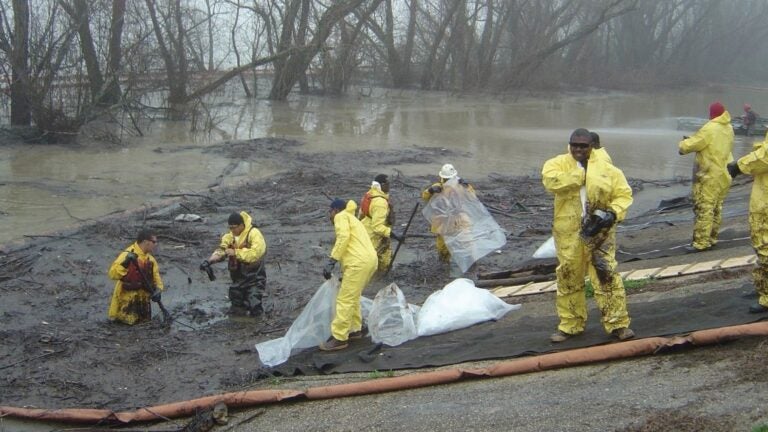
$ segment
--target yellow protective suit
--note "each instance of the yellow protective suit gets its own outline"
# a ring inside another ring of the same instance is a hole
[[[336,300],[336,313],[331,325],[332,336],[339,341],[347,341],[349,333],[361,330],[362,326],[362,317],[360,307],[360,298],[364,289],[377,269],[378,261],[376,252],[363,224],[355,215],[356,206],[355,202],[350,200],[347,204],[346,209],[337,213],[333,220],[336,238],[330,257],[336,260],[340,263],[342,271],[341,285]]]
[[[727,172],[726,165],[733,160],[732,153],[734,137],[730,114],[726,111],[708,122],[703,126],[692,136],[679,142],[679,154],[687,154],[696,151],[696,164],[697,168],[692,189],[692,196],[694,207],[695,219],[692,246],[701,250],[710,248],[716,244],[722,218],[721,214],[723,202],[729,190],[731,183],[731,178]]]
[[[599,147],[601,148],[593,148],[592,150],[592,154],[593,154],[599,159],[603,160],[609,164],[613,164],[612,159],[604,147]]]
[[[390,236],[391,232],[391,217],[390,213],[391,209],[389,202],[389,195],[381,190],[372,187],[369,191],[371,198],[368,214],[363,217],[362,222],[369,236],[378,256],[378,271],[381,273],[386,271],[390,267],[392,253]]]
[[[227,248],[235,249],[234,261],[231,259],[228,266],[232,282],[229,288],[228,295],[233,307],[237,309],[243,309],[254,316],[263,312],[263,296],[266,290],[267,276],[262,260],[267,250],[266,242],[261,232],[253,226],[251,217],[246,211],[240,211],[244,224],[244,229],[240,235],[236,237],[230,230],[222,236],[219,247],[214,253],[218,256],[224,256]]]
[[[758,303],[768,308],[768,133],[764,141],[755,144],[755,148],[752,152],[738,160],[738,165],[742,173],[754,176],[750,200],[749,220],[751,231],[751,239],[758,258],[757,266],[753,271],[754,286],[759,296]]]
[[[632,192],[622,172],[593,153],[590,157],[586,172],[570,154],[563,154],[547,161],[541,170],[544,187],[555,196],[553,232],[559,264],[556,270],[557,280],[557,292],[556,307],[560,321],[558,329],[567,334],[577,334],[584,331],[587,318],[585,287],[585,276],[587,271],[594,288],[594,296],[602,315],[603,328],[609,333],[617,329],[629,327],[630,320],[627,312],[625,292],[622,279],[616,271],[615,248],[615,225],[609,229],[603,229],[586,243],[580,234],[582,219],[581,187],[586,185],[586,214],[591,214],[595,210],[609,210],[615,213],[617,222],[623,220],[632,201]]]
[[[440,262],[450,262],[451,258],[451,254],[442,235],[438,234],[440,228],[434,220],[431,228],[431,232],[437,234],[436,239],[436,248]],[[421,197],[424,202],[429,202],[433,195],[429,190],[432,187],[437,186],[444,187],[445,179],[441,179],[440,182],[434,183],[428,188],[422,191]],[[469,192],[475,193],[474,187],[470,184],[461,182],[460,184],[464,185]]]
[[[121,279],[128,274],[128,269],[120,264],[125,260],[127,253],[131,251],[137,255],[139,264],[144,270],[148,260],[152,267],[152,275],[146,274],[147,277],[152,279],[152,283],[160,290],[164,289],[163,283],[161,279],[157,262],[153,256],[143,252],[136,241],[117,256],[111,265],[108,271],[109,278],[116,281],[108,312],[109,319],[131,325],[151,320],[151,312],[150,293],[145,289],[131,290],[125,290]]]

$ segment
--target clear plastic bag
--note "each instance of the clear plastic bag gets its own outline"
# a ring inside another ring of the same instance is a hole
[[[421,212],[431,224],[435,232],[443,236],[447,247],[451,253],[452,259],[459,267],[462,272],[466,272],[474,262],[491,252],[500,249],[506,242],[506,234],[475,195],[454,178],[444,183],[442,192],[434,195]]]
[[[498,320],[510,311],[519,309],[521,305],[510,305],[484,289],[476,288],[472,280],[461,278],[455,280],[429,296],[419,311],[417,319],[417,332],[419,336],[424,336],[442,333],[468,327],[481,322],[492,320]]]
[[[417,337],[416,318],[418,307],[407,304],[405,296],[396,284],[393,283],[377,292],[368,318],[368,326],[373,343],[383,343],[390,346],[396,346]]]
[[[540,259],[545,258],[554,258],[557,256],[556,251],[556,246],[553,235],[536,250],[532,256],[534,258]]]
[[[272,367],[285,362],[291,354],[299,350],[316,346],[325,341],[331,336],[331,323],[335,313],[336,299],[340,285],[338,279],[334,277],[327,281],[321,286],[290,327],[283,337],[256,344],[255,346],[262,364]]]

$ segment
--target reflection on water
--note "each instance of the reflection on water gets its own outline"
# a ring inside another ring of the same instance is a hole
[[[375,91],[371,97],[326,98],[300,95],[287,102],[230,99],[210,111],[216,127],[210,134],[191,133],[189,125],[182,122],[154,122],[142,138],[131,138],[117,148],[42,146],[37,145],[0,147],[0,221],[4,228],[0,233],[0,242],[54,229],[116,210],[135,207],[165,194],[201,190],[214,181],[230,161],[213,154],[200,155],[200,146],[224,140],[269,137],[295,138],[307,143],[303,150],[309,152],[393,149],[421,146],[451,149],[462,155],[451,160],[463,176],[470,179],[492,172],[538,176],[544,160],[565,151],[569,133],[578,126],[600,132],[602,143],[627,176],[654,180],[690,177],[693,156],[679,157],[676,144],[687,131],[677,131],[675,117],[705,117],[711,101],[720,100],[731,109],[732,116],[740,115],[743,102],[751,103],[757,113],[768,112],[766,90],[709,88],[696,92],[681,92],[646,95],[611,94],[511,100],[483,97],[460,97],[437,93],[384,90]],[[234,177],[271,175],[281,168],[252,164],[238,171]],[[434,174],[439,167],[413,164],[397,167],[407,174]],[[746,154],[757,137],[737,137],[734,156]]]

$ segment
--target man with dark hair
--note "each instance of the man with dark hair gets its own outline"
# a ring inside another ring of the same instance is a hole
[[[625,291],[621,277],[616,271],[615,244],[616,223],[623,220],[632,201],[632,191],[621,171],[604,160],[593,155],[591,145],[592,137],[587,129],[579,128],[572,133],[569,142],[569,152],[546,161],[542,170],[542,180],[545,188],[554,195],[554,215],[552,231],[555,241],[558,260],[556,309],[560,320],[557,330],[549,339],[556,344],[584,332],[587,316],[585,285],[585,273],[588,272],[605,331],[622,341],[634,337],[634,332],[629,328],[630,320],[627,309]]]
[[[369,190],[363,197],[359,211],[359,216],[367,232],[376,251],[378,259],[378,273],[387,272],[391,262],[391,238],[402,242],[402,237],[392,229],[394,222],[394,212],[389,197],[390,186],[387,175],[379,174],[374,179]]]
[[[161,292],[164,288],[157,262],[152,254],[157,246],[157,238],[154,232],[148,229],[141,229],[138,233],[136,241],[119,254],[108,270],[108,275],[111,279],[116,281],[108,313],[109,319],[131,325],[151,320],[151,301],[161,301]]]
[[[326,341],[320,344],[319,349],[325,351],[333,351],[347,348],[349,339],[363,338],[364,334],[360,302],[361,294],[377,269],[378,262],[376,252],[362,222],[355,216],[356,204],[351,200],[347,202],[337,198],[331,202],[329,217],[334,226],[335,234],[335,242],[328,261],[323,270],[323,275],[326,280],[330,279],[337,262],[341,263],[342,272],[341,283],[337,296],[335,316],[331,324],[331,337]]]
[[[734,142],[734,134],[730,114],[720,102],[714,102],[709,106],[710,120],[691,137],[686,137],[678,143],[680,156],[690,153],[696,153],[695,164],[696,168],[692,188],[693,207],[695,218],[692,245],[685,248],[689,252],[698,252],[707,250],[713,247],[717,242],[722,217],[721,213],[724,200],[730,188],[731,180],[725,165],[733,160],[732,153]]]
[[[600,137],[598,133],[590,131],[590,135],[592,139],[591,145],[592,149],[592,153],[593,155],[602,159],[611,164],[613,163],[611,158],[605,149],[601,146]]]
[[[251,215],[244,211],[230,214],[228,221],[229,231],[222,236],[219,247],[200,266],[201,270],[207,271],[213,263],[227,260],[232,283],[229,288],[229,298],[231,303],[230,314],[236,315],[257,317],[264,313],[262,300],[266,287],[267,278],[264,263],[264,258],[267,248],[263,235],[252,223]]]

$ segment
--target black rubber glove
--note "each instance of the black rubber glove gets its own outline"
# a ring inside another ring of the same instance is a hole
[[[138,258],[137,253],[136,255],[133,251],[127,253],[122,263],[120,264],[125,268],[127,268],[131,262],[137,262]]]
[[[404,238],[405,237],[401,234],[397,234],[393,229],[390,233],[390,238],[398,241],[399,242],[403,242]]]
[[[331,279],[333,270],[334,269],[337,262],[334,258],[330,258],[328,262],[326,264],[323,269],[323,275],[326,280],[327,280]]]
[[[602,219],[599,224],[600,229],[608,228],[612,227],[615,223],[616,219],[616,216],[614,212],[610,211],[605,211],[605,215]]]
[[[434,194],[442,192],[443,189],[442,186],[438,185],[433,185],[427,190],[432,194]]]
[[[208,268],[210,268],[210,262],[207,260],[203,260],[199,268],[202,271],[207,271]]]
[[[156,303],[161,301],[161,292],[159,289],[155,288],[150,297],[151,301],[156,302]]]
[[[727,165],[727,170],[732,179],[733,178],[734,178],[741,174],[742,174],[737,162],[735,161],[734,161],[728,164]]]

